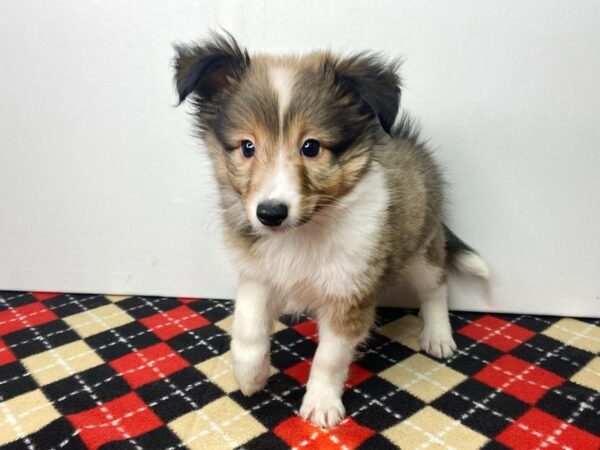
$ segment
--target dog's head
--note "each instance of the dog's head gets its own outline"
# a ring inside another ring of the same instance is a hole
[[[298,57],[251,56],[230,36],[214,35],[208,42],[176,47],[175,80],[181,103],[188,97],[193,104],[199,130],[209,151],[221,189],[230,199],[226,207],[244,211],[243,218],[236,218],[238,229],[259,234],[295,227],[307,222],[320,210],[337,201],[352,189],[368,169],[372,158],[372,149],[391,128],[398,112],[400,96],[400,82],[396,73],[397,63],[387,63],[376,55],[362,53],[342,59],[327,52],[317,52]]]

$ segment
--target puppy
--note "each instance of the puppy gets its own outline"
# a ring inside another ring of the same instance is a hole
[[[334,427],[346,414],[341,399],[347,374],[357,346],[366,339],[375,320],[376,299],[406,278],[419,294],[423,324],[420,340],[422,350],[440,359],[450,356],[455,349],[447,308],[447,273],[452,269],[487,278],[489,270],[482,259],[443,224],[443,182],[441,173],[406,114],[396,121],[401,93],[397,65],[369,52],[342,58],[325,51],[298,56],[249,55],[230,35],[213,35],[209,41],[176,47],[175,82],[181,103],[188,98],[193,105],[195,124],[210,156],[219,188],[226,240],[239,274],[231,345],[235,377],[243,394],[251,395],[265,386],[270,372],[270,335],[274,319],[284,313],[311,313],[318,321],[319,341],[299,415],[320,427]]]

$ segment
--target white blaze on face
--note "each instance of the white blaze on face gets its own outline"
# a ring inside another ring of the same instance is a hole
[[[288,208],[288,217],[283,224],[296,225],[300,212],[300,199],[299,184],[297,180],[292,159],[288,153],[293,150],[286,147],[282,129],[283,119],[291,101],[294,78],[294,72],[290,69],[277,64],[269,70],[268,75],[270,84],[277,96],[280,133],[276,158],[254,202],[254,214],[259,203],[268,201],[285,203]],[[254,223],[260,228],[260,222],[253,219]]]
[[[281,130],[285,113],[287,110],[291,101],[294,79],[294,74],[291,69],[278,65],[277,65],[269,69],[268,75],[270,83],[277,95],[280,130]]]
[[[259,190],[256,201],[256,206],[262,202],[269,202],[284,203],[288,209],[288,216],[282,225],[296,225],[300,212],[300,195],[298,182],[295,177],[293,165],[285,155],[286,149],[280,149],[272,169],[272,173],[266,179],[261,189]]]

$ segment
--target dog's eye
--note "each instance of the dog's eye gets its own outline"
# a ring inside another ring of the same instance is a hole
[[[244,140],[241,144],[241,149],[243,156],[247,158],[251,158],[255,153],[255,147],[254,143],[248,140]]]
[[[315,157],[319,154],[321,147],[320,143],[314,139],[308,139],[302,144],[301,151],[303,156],[311,158]]]

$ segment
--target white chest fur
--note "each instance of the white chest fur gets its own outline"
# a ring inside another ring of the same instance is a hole
[[[240,272],[264,283],[272,288],[286,304],[286,310],[301,310],[318,306],[319,298],[352,294],[356,288],[356,277],[366,270],[377,245],[382,228],[385,222],[389,197],[382,167],[375,162],[370,171],[337,206],[332,206],[321,212],[309,223],[288,231],[265,236],[255,244],[258,260],[237,253]]]

